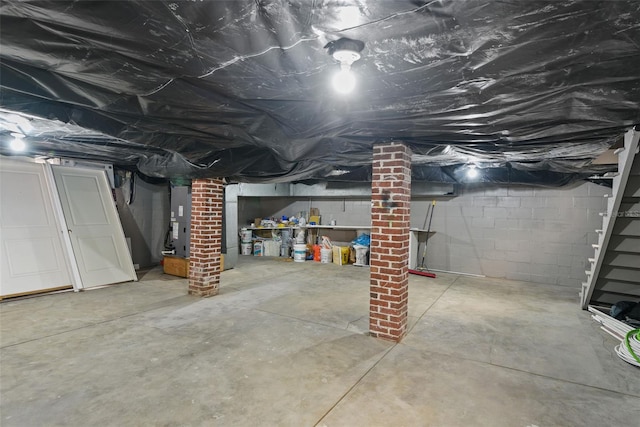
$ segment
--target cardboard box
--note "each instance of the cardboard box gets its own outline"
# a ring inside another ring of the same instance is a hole
[[[164,273],[180,277],[188,278],[189,268],[189,259],[175,256],[164,256],[163,265]]]
[[[344,265],[348,264],[349,260],[349,246],[337,246],[333,245],[333,263],[339,265]]]
[[[165,274],[173,275],[180,277],[188,278],[189,274],[189,259],[173,256],[164,256],[163,263],[163,270]],[[221,254],[220,261],[220,272],[224,271],[224,254]]]

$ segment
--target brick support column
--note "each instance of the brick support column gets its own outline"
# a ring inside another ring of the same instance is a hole
[[[397,143],[374,145],[372,188],[372,223],[370,257],[370,306],[369,327],[371,336],[399,342],[407,331],[408,296],[408,271],[410,230],[411,151],[405,145]]]
[[[217,295],[219,289],[222,230],[222,219],[224,187],[220,179],[193,179],[192,184],[192,200],[191,223],[189,268],[189,294],[205,297]]]

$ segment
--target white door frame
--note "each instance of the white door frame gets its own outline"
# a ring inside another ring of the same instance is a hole
[[[73,249],[68,229],[62,208],[55,181],[51,164],[47,162],[45,165],[45,173],[49,190],[50,197],[52,201],[54,212],[62,238],[63,245],[63,249],[68,260],[70,270],[70,275],[74,290],[76,292],[84,289],[84,287],[77,264],[76,258]]]

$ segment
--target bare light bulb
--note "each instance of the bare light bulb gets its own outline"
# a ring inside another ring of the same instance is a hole
[[[13,139],[10,143],[10,146],[11,150],[18,152],[24,151],[26,147],[26,145],[24,141],[24,135],[15,133],[12,133]]]
[[[475,165],[471,165],[473,166],[470,166],[466,173],[467,178],[472,179],[474,179],[478,177],[479,173]]]
[[[332,81],[334,88],[338,93],[343,94],[347,94],[353,91],[356,85],[356,81],[355,77],[349,68],[342,67],[340,71],[335,74]]]

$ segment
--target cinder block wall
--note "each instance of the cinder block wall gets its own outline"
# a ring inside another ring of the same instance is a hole
[[[371,199],[339,199],[329,200],[313,199],[310,206],[309,201],[298,202],[293,205],[293,212],[300,211],[309,212],[310,207],[318,208],[321,214],[321,220],[322,224],[330,224],[331,220],[335,220],[337,225],[353,226],[360,225],[371,225]],[[280,211],[285,215],[287,213]]]
[[[456,197],[438,198],[431,228],[435,232],[429,243],[426,263],[429,268],[502,278],[577,287],[586,279],[587,258],[593,256],[591,245],[598,240],[594,230],[602,227],[602,219],[598,214],[606,209],[606,200],[603,196],[611,193],[608,188],[589,183],[581,183],[561,188],[546,188],[522,186],[473,185],[461,186]],[[324,225],[334,218],[338,225],[370,225],[371,200],[360,199],[298,200],[287,198],[246,199],[245,205],[252,211],[249,216],[241,212],[241,217],[290,215],[299,211],[308,212],[310,207],[319,208]],[[411,203],[411,227],[423,228],[426,213],[432,199],[414,199]]]
[[[603,196],[611,191],[606,188],[588,182],[558,189],[518,186],[461,186],[458,197],[437,200],[431,229],[436,232],[430,240],[427,252],[427,266],[431,268],[518,280],[577,287],[586,279],[587,258],[594,255],[590,245],[598,240],[595,230],[602,227],[602,219],[598,214],[606,209],[606,200]],[[422,228],[430,200],[413,200],[412,205],[412,226]]]

